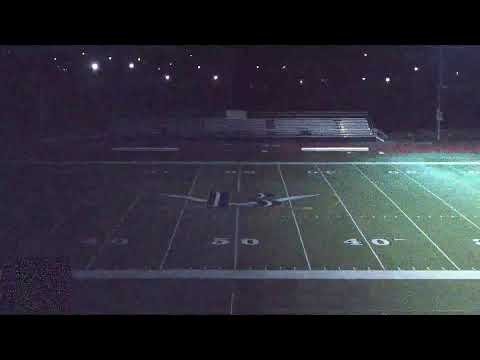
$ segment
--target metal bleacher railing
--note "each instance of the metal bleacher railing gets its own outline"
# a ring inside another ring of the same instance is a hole
[[[269,112],[249,114],[248,118],[207,118],[203,120],[203,131],[205,135],[211,135],[219,137],[313,137],[336,138],[375,138],[375,134],[370,126],[367,113],[363,112],[321,112],[308,111],[304,112],[287,112],[277,113]]]

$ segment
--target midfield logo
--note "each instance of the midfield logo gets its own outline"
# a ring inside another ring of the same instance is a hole
[[[275,195],[270,193],[257,193],[255,198],[249,199],[249,201],[240,203],[230,202],[228,197],[230,197],[228,192],[217,192],[211,191],[208,199],[200,198],[186,195],[164,194],[159,194],[162,196],[181,199],[197,203],[204,203],[208,207],[271,207],[280,205],[285,202],[292,201],[318,196],[321,194],[301,195],[278,198],[275,198]]]

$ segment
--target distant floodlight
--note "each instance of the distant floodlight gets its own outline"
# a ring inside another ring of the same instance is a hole
[[[304,81],[303,79],[300,79],[299,82],[300,85],[303,85]]]
[[[91,69],[94,71],[98,71],[99,69],[99,64],[97,62],[93,62],[91,65]]]
[[[366,77],[362,77],[362,81],[365,81],[366,79]]]
[[[284,70],[288,67],[285,65],[284,65],[282,66],[282,70]]]
[[[128,66],[130,69],[134,69],[135,66],[133,62],[130,62]]]
[[[457,70],[456,75],[457,76],[459,76],[459,72]]]
[[[214,79],[215,81],[219,79],[219,76],[218,75],[214,75],[213,77],[213,81]]]
[[[85,52],[80,53],[82,54],[83,57],[85,54]]]
[[[193,54],[189,54],[189,57],[193,57]]]
[[[58,59],[55,57],[52,59],[55,61]]]
[[[164,78],[165,78],[166,81],[169,81],[171,78],[169,74],[165,74]]]
[[[109,55],[108,60],[111,61],[112,59],[111,55],[110,57]]]
[[[173,62],[171,62],[170,61],[169,66],[173,66]]]
[[[260,69],[260,66],[258,65],[256,65],[256,69]]]
[[[368,53],[364,52],[366,53],[363,53],[363,56],[366,57],[368,56]]]
[[[161,69],[161,67],[158,67],[157,70],[160,71]]]
[[[391,80],[390,77],[386,77],[385,80],[386,83],[390,83]]]
[[[141,60],[140,56],[139,58],[138,56],[137,61],[140,62]]]
[[[419,69],[416,65],[414,68],[414,71],[418,71]]]
[[[202,67],[199,65],[197,65],[197,69],[200,69]]]

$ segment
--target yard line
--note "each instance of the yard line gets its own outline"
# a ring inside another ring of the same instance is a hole
[[[385,270],[385,267],[365,236],[363,232],[358,225],[354,219],[352,215],[348,209],[339,195],[331,184],[325,176],[318,166],[316,166],[317,169],[320,173],[324,180],[330,188],[349,216],[351,220],[361,235],[380,265],[383,270]]]
[[[175,270],[171,269],[167,270],[148,270],[131,269],[127,270],[75,270],[71,272],[75,280],[84,280],[141,279],[228,279],[234,280],[241,279],[296,279],[300,280],[309,279],[346,279],[353,280],[357,279],[386,280],[446,280],[450,279],[455,280],[480,280],[480,271],[470,270],[381,270],[267,270],[193,270],[179,269]]]
[[[233,315],[233,310],[234,302],[235,294],[233,291],[231,294],[230,309],[230,315]]]
[[[234,270],[238,269],[237,268],[238,258],[238,247],[239,227],[239,217],[240,209],[237,205],[236,210],[235,226],[234,241]],[[237,192],[240,192],[240,187],[241,171],[242,167],[240,166],[238,170],[237,183]]]
[[[299,239],[304,253],[307,264],[309,270],[311,270],[311,267],[309,259],[306,250],[298,223],[296,217],[291,201],[292,200],[288,200],[292,216],[294,220],[296,227]],[[281,169],[280,164],[277,164],[277,168],[283,183],[284,189],[287,196],[288,197],[290,197]]]
[[[180,223],[183,217],[185,210],[186,207],[188,203],[188,200],[185,200],[184,204],[180,212],[176,223],[173,231],[169,240],[169,243],[167,249],[163,258],[160,265],[160,270],[163,270],[164,265],[169,254],[170,253],[171,247]],[[198,167],[193,180],[189,191],[187,195],[187,196],[191,196],[193,192],[199,173],[199,169]]]
[[[396,202],[392,199],[374,182],[359,168],[355,165],[353,165],[362,175],[364,177],[380,192],[407,218],[430,242],[457,270],[461,270],[448,256],[422,229],[402,210]]]
[[[139,192],[135,198],[129,206],[119,221],[112,229],[103,243],[98,250],[91,258],[89,262],[86,267],[88,271],[93,265],[97,259],[103,252],[105,248],[115,233],[138,203],[142,197],[143,193]]]
[[[479,230],[480,230],[480,226],[479,226],[459,211],[450,204],[444,200],[436,194],[431,191],[426,187],[418,181],[406,173],[396,167],[392,165],[392,167],[393,167],[399,171],[408,178],[419,186],[421,187],[430,194],[439,200],[445,205],[455,212],[464,219],[472,225]]]

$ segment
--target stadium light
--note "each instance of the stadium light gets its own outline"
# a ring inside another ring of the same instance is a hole
[[[165,74],[165,76],[164,77],[166,81],[170,81],[171,77],[169,74]]]
[[[260,67],[259,65],[256,65],[256,68],[257,70],[261,68]]]
[[[368,55],[366,52],[362,55],[365,57],[369,56]]]
[[[52,59],[55,61],[58,59],[55,57]]]
[[[362,81],[365,81],[366,79],[366,77],[362,77]]]
[[[189,54],[189,57],[193,57],[193,54]]]
[[[416,65],[414,68],[414,71],[418,71],[419,69]]]
[[[286,70],[287,66],[288,65],[283,65],[282,68],[282,70]]]
[[[99,70],[99,64],[97,62],[93,62],[90,66],[92,70],[93,71],[95,72]]]
[[[456,75],[457,76],[459,76],[459,72],[457,70]]]
[[[390,77],[386,77],[385,80],[386,83],[390,83],[391,80]]]
[[[219,76],[218,75],[214,75],[213,77],[213,81],[214,79],[215,81],[219,79]]]
[[[82,54],[83,57],[85,54],[85,52],[80,53]]]
[[[130,62],[128,66],[130,69],[134,69],[135,66],[133,62]]]
[[[197,69],[200,69],[202,67],[199,65],[197,65]]]
[[[161,69],[161,67],[158,67],[157,70],[160,71]]]
[[[137,59],[138,62],[141,62],[141,58],[139,56]]]
[[[303,79],[300,79],[299,82],[300,85],[303,85],[304,81]]]
[[[108,60],[111,61],[112,59],[111,55],[110,57],[109,55]]]
[[[173,66],[173,62],[171,62],[170,61],[169,66]]]

